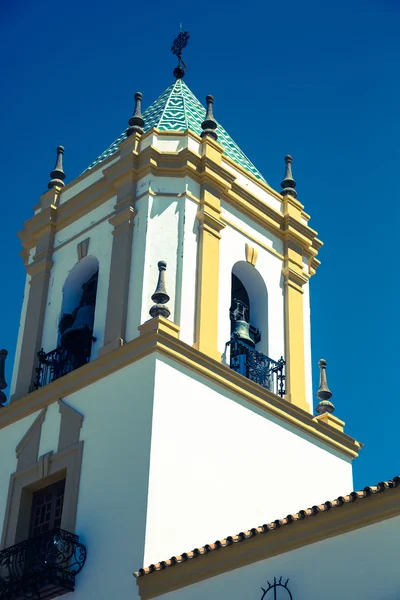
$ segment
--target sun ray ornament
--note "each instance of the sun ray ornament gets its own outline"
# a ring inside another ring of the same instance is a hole
[[[181,79],[184,77],[187,66],[184,62],[182,58],[182,53],[183,49],[187,46],[189,38],[190,37],[188,32],[184,32],[181,30],[180,32],[173,42],[171,49],[172,53],[178,58],[178,66],[175,68],[173,73],[176,79]],[[180,30],[182,27],[180,25]]]
[[[267,582],[268,586],[267,589],[261,588],[263,593],[261,600],[294,600],[291,593],[287,586],[289,579],[288,579],[283,584],[282,579],[282,575],[277,582],[276,576],[274,579],[274,583],[271,584],[268,580]]]

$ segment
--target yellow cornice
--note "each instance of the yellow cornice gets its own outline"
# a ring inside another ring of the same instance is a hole
[[[163,569],[156,570],[137,579],[141,600],[148,600],[205,580],[291,551],[396,517],[400,515],[400,486],[351,502],[347,502],[340,506],[300,519],[288,521],[281,526],[279,521],[274,522],[276,526],[263,533],[243,539],[242,534],[232,536],[229,544],[219,544],[218,548],[211,552],[203,551],[193,552],[194,558],[179,556],[176,564]]]
[[[243,168],[242,166],[238,164],[225,154],[222,157],[224,162],[228,163],[232,168],[243,175],[255,184],[268,193],[277,199],[281,201],[283,198],[279,192],[278,192],[267,183],[261,180],[256,177],[250,172]]]
[[[189,177],[201,184],[210,184],[220,195],[223,200],[284,241],[293,241],[300,245],[306,256],[316,255],[322,243],[317,237],[317,232],[304,223],[303,218],[304,213],[302,204],[290,196],[282,197],[278,194],[273,195],[282,202],[282,212],[275,209],[259,199],[247,189],[238,183],[234,174],[218,163],[218,156],[229,163],[226,156],[221,153],[221,147],[212,140],[197,138],[202,144],[203,156],[189,148],[185,148],[178,152],[163,152],[153,146],[148,146],[138,153],[135,149],[138,143],[136,139],[132,141],[129,138],[122,143],[118,154],[112,157],[120,159],[107,167],[107,160],[100,165],[105,175],[60,206],[51,205],[57,232],[112,197],[119,188],[133,179],[137,181],[149,174],[156,176],[177,177]],[[20,235],[24,248],[29,250],[35,245],[36,233],[45,220],[49,219],[48,207],[44,208],[42,203],[42,211],[25,223],[25,229]],[[310,266],[310,275],[314,273],[320,261],[313,260]],[[158,132],[162,135],[176,135],[178,132]],[[75,184],[84,177],[84,174],[69,185]],[[249,173],[243,170],[247,177],[251,178]],[[264,185],[265,189],[270,193],[271,189]],[[235,169],[241,169],[234,163]],[[256,180],[257,185],[263,183]],[[152,133],[158,133],[155,129]],[[150,131],[145,135],[151,135]]]
[[[98,358],[53,382],[10,403],[0,411],[0,429],[53,403],[61,397],[66,397],[87,386],[152,353],[159,353],[177,363],[218,385],[237,396],[327,445],[350,458],[357,457],[361,444],[346,434],[328,424],[319,421],[307,412],[274,394],[232,370],[227,366],[202,353],[168,333],[166,326],[153,327],[143,324],[140,336],[107,354]],[[161,325],[166,320],[159,318]]]

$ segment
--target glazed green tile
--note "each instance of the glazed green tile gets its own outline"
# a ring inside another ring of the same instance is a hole
[[[144,111],[143,115],[145,132],[154,127],[162,131],[184,131],[188,129],[199,135],[202,131],[201,124],[205,117],[205,109],[181,78],[174,82],[153,104]],[[251,173],[260,180],[265,181],[264,177],[240,149],[219,122],[217,127],[218,141],[224,149],[225,154],[235,162]],[[90,170],[117,151],[121,141],[127,137],[124,131],[86,170]]]

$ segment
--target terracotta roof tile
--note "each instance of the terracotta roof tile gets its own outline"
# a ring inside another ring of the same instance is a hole
[[[391,480],[381,482],[374,486],[368,486],[360,491],[354,491],[345,496],[340,496],[334,500],[317,505],[305,510],[301,510],[297,513],[289,514],[284,518],[237,534],[204,546],[197,548],[190,552],[186,552],[181,555],[172,557],[168,560],[162,561],[141,569],[134,573],[135,577],[139,578],[150,574],[187,561],[208,553],[246,540],[269,532],[299,520],[322,513],[326,512],[334,508],[338,508],[346,504],[367,498],[374,494],[381,493],[388,489],[397,488],[400,484],[400,476],[396,476]]]

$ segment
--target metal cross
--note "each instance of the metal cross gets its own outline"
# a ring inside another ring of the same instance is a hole
[[[185,73],[186,65],[182,59],[182,53],[183,49],[187,46],[189,38],[189,33],[180,31],[180,32],[173,42],[171,49],[172,53],[178,58],[178,66],[174,70],[174,76],[178,79],[183,77]]]

